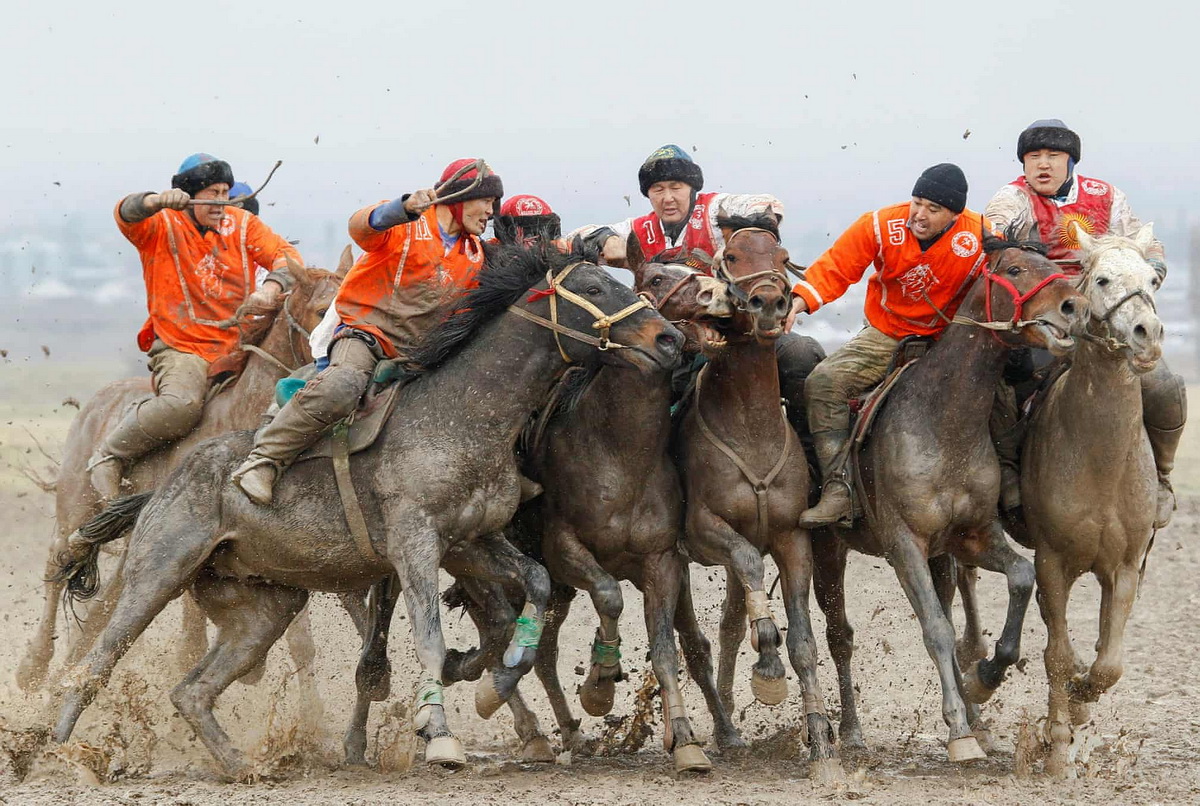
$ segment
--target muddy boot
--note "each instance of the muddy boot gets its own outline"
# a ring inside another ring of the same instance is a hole
[[[90,460],[88,466],[91,484],[103,501],[107,502],[121,495],[121,486],[125,471],[133,462],[166,442],[147,433],[139,423],[137,407],[128,411],[113,431],[106,436]]]
[[[1165,528],[1169,523],[1176,506],[1176,499],[1169,477],[1173,469],[1176,450],[1182,435],[1183,426],[1169,430],[1162,430],[1147,425],[1146,430],[1150,440],[1158,477],[1158,485],[1157,504],[1154,525],[1155,530]]]
[[[812,434],[823,480],[822,494],[818,503],[801,514],[799,525],[805,528],[814,528],[838,523],[849,526],[853,518],[851,490],[844,471],[847,455],[847,444],[850,433],[846,430],[835,430]]]
[[[293,399],[256,435],[254,448],[243,463],[232,473],[231,478],[254,503],[264,506],[271,504],[273,496],[273,486],[285,468],[289,465],[330,426],[311,416]]]

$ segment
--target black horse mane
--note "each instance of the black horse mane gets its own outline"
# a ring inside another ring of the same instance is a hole
[[[1021,238],[1021,232],[1014,222],[1007,227],[1002,236],[993,235],[985,232],[983,242],[983,251],[989,255],[1002,250],[1013,248],[1046,256],[1048,252],[1048,246],[1039,240]]]
[[[763,213],[752,216],[721,216],[717,218],[717,226],[722,229],[730,229],[733,233],[743,229],[754,228],[762,229],[772,233],[778,240],[780,236],[777,220],[773,214],[767,213]]]
[[[442,364],[459,352],[484,325],[502,313],[550,271],[556,272],[578,258],[562,254],[553,248],[530,249],[518,246],[499,246],[485,245],[484,267],[478,275],[479,285],[457,302],[458,309],[401,357],[407,372],[414,374],[427,372]]]

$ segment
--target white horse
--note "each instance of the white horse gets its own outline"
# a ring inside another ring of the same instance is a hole
[[[1133,238],[1111,235],[1095,238],[1075,228],[1084,258],[1080,289],[1090,301],[1091,315],[1087,336],[1072,358],[1070,369],[1057,380],[1041,405],[1033,412],[1022,460],[1021,491],[1027,525],[1036,547],[1037,599],[1049,633],[1044,662],[1049,683],[1049,716],[1047,728],[1051,745],[1045,771],[1060,776],[1069,773],[1068,751],[1074,726],[1086,722],[1088,707],[1121,678],[1124,631],[1137,593],[1154,532],[1157,480],[1151,446],[1143,426],[1140,375],[1153,369],[1162,355],[1163,326],[1156,313],[1154,295],[1161,281],[1144,256],[1154,237],[1148,224]],[[1067,606],[1072,584],[1087,571],[1097,576],[1102,592],[1096,659],[1089,668],[1077,657],[1068,633]]]

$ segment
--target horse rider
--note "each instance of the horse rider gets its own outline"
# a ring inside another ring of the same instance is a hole
[[[656,149],[639,168],[638,179],[641,192],[650,202],[652,211],[645,215],[606,225],[586,225],[567,234],[567,243],[578,237],[598,248],[607,263],[624,265],[628,235],[636,235],[645,258],[667,261],[699,256],[708,265],[726,243],[717,220],[726,217],[754,218],[766,214],[782,221],[785,206],[779,199],[769,194],[702,193],[704,179],[701,167],[678,145],[669,144]],[[811,337],[787,332],[775,342],[782,396],[788,403],[789,418],[803,438],[808,432],[804,417],[804,384],[811,371],[826,356],[821,346]]]
[[[436,189],[424,189],[363,208],[350,217],[349,235],[364,251],[341,284],[334,306],[341,321],[329,348],[329,366],[293,395],[269,424],[256,434],[254,447],[232,478],[251,500],[263,506],[270,503],[277,476],[326,429],[351,414],[371,380],[378,360],[398,357],[401,351],[413,347],[452,310],[453,302],[475,285],[484,261],[482,235],[498,199],[504,194],[501,179],[478,160],[462,159],[447,166]]]
[[[187,156],[172,179],[170,190],[129,194],[118,203],[114,212],[118,229],[138,250],[144,270],[149,317],[136,339],[140,348],[148,353],[154,395],[134,406],[101,442],[89,464],[91,484],[103,500],[118,496],[124,473],[137,458],[190,432],[200,420],[208,386],[208,365],[237,347],[239,330],[221,325],[239,311],[276,312],[293,281],[287,270],[287,258],[302,262],[299,252],[256,217],[239,208],[222,206],[234,181],[229,164],[203,152]],[[192,204],[193,200],[219,203]]]
[[[503,245],[521,245],[527,247],[552,244],[561,238],[561,221],[549,204],[538,196],[523,194],[505,199],[492,222],[496,241]]]
[[[999,190],[986,207],[985,215],[999,231],[1012,225],[1019,229],[1036,229],[1040,240],[1048,246],[1050,259],[1076,262],[1080,256],[1073,226],[1080,226],[1094,237],[1109,233],[1132,238],[1143,225],[1132,210],[1124,193],[1108,182],[1078,174],[1075,168],[1081,157],[1081,138],[1058,119],[1036,120],[1018,135],[1017,156],[1023,167],[1023,175]],[[1176,503],[1169,477],[1186,419],[1186,389],[1183,378],[1171,372],[1163,359],[1152,370],[1141,376],[1144,424],[1153,450],[1159,485],[1155,528],[1162,528],[1169,522]],[[1017,421],[1016,402],[1010,395],[1001,418],[1011,438],[997,438],[1005,480],[1002,507],[1011,511],[1020,506],[1018,467],[1019,447],[1012,425]],[[1167,271],[1162,243],[1155,239],[1146,257],[1163,281]]]
[[[969,183],[959,166],[942,163],[924,170],[913,187],[911,200],[865,213],[810,265],[793,289],[792,318],[802,312],[811,314],[843,295],[873,264],[875,271],[869,279],[865,304],[866,326],[816,367],[806,382],[807,411],[823,483],[820,501],[801,515],[801,525],[810,528],[853,520],[851,489],[844,472],[849,450],[850,400],[882,381],[902,339],[910,336],[935,337],[944,330],[987,260],[980,241],[985,225],[981,213],[965,209]]]
[[[235,182],[230,188],[228,193],[230,198],[236,198],[240,196],[248,196],[253,192],[251,187],[247,184],[242,182]],[[256,216],[259,216],[260,206],[257,197],[247,199],[241,204],[242,208]]]

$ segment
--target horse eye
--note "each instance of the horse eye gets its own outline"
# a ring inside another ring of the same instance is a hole
[[[737,255],[728,255],[724,256],[727,263],[732,263],[737,261]]]
[[[662,279],[661,277],[655,277],[651,282],[651,286],[656,286],[661,285]]]
[[[1106,277],[1097,277],[1096,283],[1099,287],[1103,288],[1109,284],[1109,279]]]
[[[1008,275],[1014,277],[1019,275],[1021,271],[1020,267],[1016,265],[1012,265],[1008,267],[1007,272]]]
[[[328,308],[322,308],[317,311],[318,316],[323,319],[328,312]]]
[[[1161,282],[1157,277],[1151,281],[1152,289],[1157,290],[1161,287]]]
[[[599,286],[591,286],[587,288],[586,293],[590,296],[598,296],[603,293]]]

